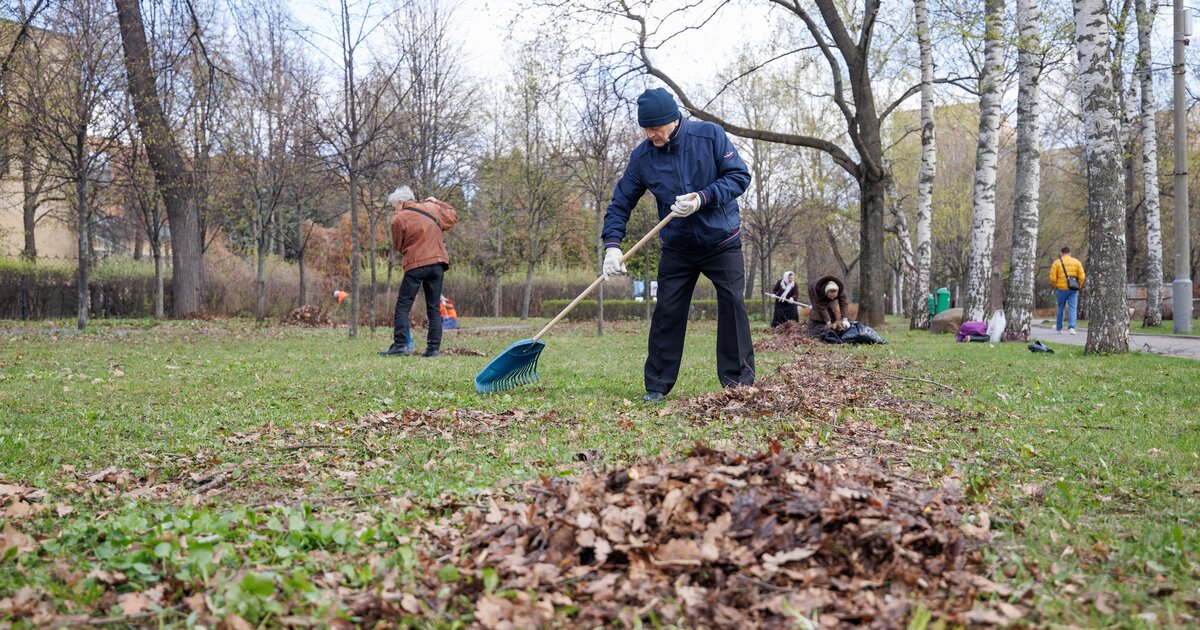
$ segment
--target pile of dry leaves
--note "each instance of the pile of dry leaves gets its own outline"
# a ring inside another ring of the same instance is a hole
[[[852,409],[883,411],[903,419],[925,423],[934,420],[959,421],[965,416],[961,412],[936,402],[936,395],[944,386],[928,381],[921,384],[931,390],[930,394],[907,398],[897,392],[892,383],[911,379],[897,375],[903,368],[899,361],[846,354],[828,350],[810,350],[796,360],[780,366],[774,375],[759,379],[753,386],[732,388],[696,397],[687,401],[683,408],[694,420],[706,422],[724,417],[737,416],[760,417],[764,416],[797,417],[824,420],[836,419],[843,410]]]
[[[328,327],[333,325],[333,321],[331,316],[317,305],[307,304],[291,311],[283,318],[282,323],[286,325],[292,325],[316,327]]]
[[[592,627],[618,620],[629,626],[652,613],[665,624],[680,620],[719,627],[795,627],[799,618],[817,619],[821,626],[861,624],[871,627],[902,627],[917,602],[950,620],[968,619],[977,583],[973,578],[976,539],[959,528],[963,519],[955,494],[893,476],[875,458],[818,463],[776,449],[751,457],[697,447],[685,460],[671,463],[644,462],[629,468],[567,481],[544,479],[525,486],[526,501],[492,500],[488,512],[465,510],[447,527],[428,527],[430,537],[463,574],[483,577],[485,568],[497,571],[499,591],[516,590],[523,596],[509,597],[479,591],[481,580],[460,582],[460,592],[476,602],[475,617],[488,628],[537,627],[550,623],[558,607],[579,606],[571,625]]]
[[[801,348],[824,346],[824,344],[806,334],[807,322],[788,321],[780,325],[767,329],[765,334],[754,343],[755,352],[794,352]]]

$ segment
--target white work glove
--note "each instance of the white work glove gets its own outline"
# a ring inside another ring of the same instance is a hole
[[[842,331],[843,330],[845,330],[849,328],[850,324],[849,320],[847,318],[843,318],[840,323]]]
[[[699,194],[694,192],[683,195],[676,196],[676,201],[671,207],[672,213],[675,217],[680,218],[686,217],[697,211],[700,207],[701,203]]]
[[[618,276],[627,274],[626,266],[621,262],[622,252],[620,248],[616,247],[607,247],[605,255],[602,275],[606,281],[610,279],[610,276]]]

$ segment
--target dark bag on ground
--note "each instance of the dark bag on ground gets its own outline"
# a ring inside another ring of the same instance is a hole
[[[841,344],[883,344],[887,343],[874,329],[855,320],[845,331],[838,331],[831,329],[826,329],[822,331],[820,339],[826,343]]]

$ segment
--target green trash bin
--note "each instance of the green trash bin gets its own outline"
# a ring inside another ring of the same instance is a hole
[[[936,296],[935,315],[941,313],[949,308],[951,294],[947,287],[943,287],[936,290]]]
[[[935,296],[931,293],[927,295],[928,305],[928,313],[931,318],[936,314],[935,306],[936,308]]]

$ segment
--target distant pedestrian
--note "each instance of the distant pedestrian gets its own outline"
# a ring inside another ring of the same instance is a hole
[[[799,295],[794,272],[788,270],[775,285],[771,293],[781,299],[775,301],[771,326],[776,327],[788,321],[799,321],[798,305],[783,300],[798,301]]]
[[[820,337],[825,330],[829,329],[837,331],[842,331],[849,327],[850,323],[848,319],[849,302],[844,283],[840,278],[832,275],[827,275],[810,284],[808,290],[810,300],[812,304],[808,320],[808,334],[814,337]]]
[[[404,274],[400,287],[394,313],[394,341],[389,349],[379,353],[384,356],[403,356],[412,353],[409,345],[411,320],[410,312],[418,292],[423,286],[428,320],[427,346],[423,356],[430,357],[439,355],[442,332],[442,320],[440,314],[441,293],[444,273],[449,266],[449,260],[442,233],[452,228],[458,220],[456,210],[450,205],[431,197],[419,202],[414,201],[413,191],[407,186],[401,186],[389,196],[388,200],[396,212],[390,223],[392,242],[395,251],[400,254]]]
[[[1072,335],[1076,335],[1076,322],[1079,292],[1084,283],[1085,275],[1084,268],[1080,261],[1070,255],[1070,248],[1064,246],[1058,259],[1051,264],[1050,275],[1050,281],[1056,291],[1057,310],[1056,315],[1056,331],[1062,335],[1064,320],[1064,309],[1068,310],[1068,332]]]

